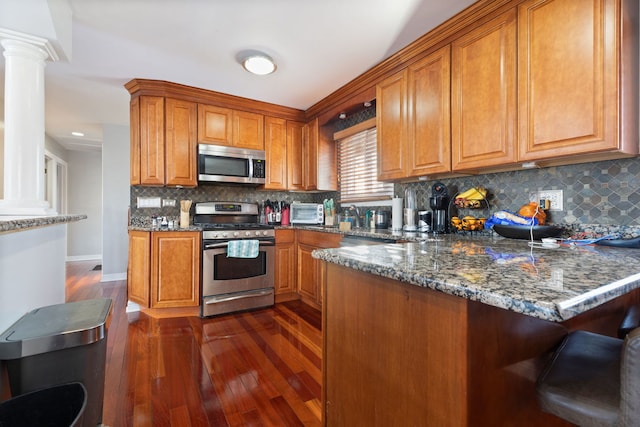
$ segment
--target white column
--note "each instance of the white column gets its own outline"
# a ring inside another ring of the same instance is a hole
[[[41,47],[21,40],[3,39],[0,43],[4,49],[5,65],[5,116],[4,167],[4,200],[0,200],[0,215],[42,215],[52,213],[45,197],[44,163],[45,159],[45,114],[44,75],[45,61],[50,55]]]

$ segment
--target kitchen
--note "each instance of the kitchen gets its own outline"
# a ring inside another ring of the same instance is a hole
[[[635,234],[636,218],[632,206],[625,207],[633,197],[636,180],[637,182],[635,162],[633,158],[601,161],[571,165],[559,165],[546,168],[537,168],[507,172],[491,172],[471,177],[449,178],[441,178],[448,187],[461,190],[480,183],[493,191],[492,205],[494,209],[513,209],[528,201],[530,192],[552,187],[561,188],[565,191],[566,212],[552,212],[552,222],[559,224],[567,224],[571,227],[587,224],[600,228],[623,230],[631,235]],[[325,198],[340,199],[333,188],[330,193],[292,193],[277,191],[257,191],[232,187],[212,187],[192,189],[185,188],[153,187],[137,189],[134,185],[131,190],[132,207],[139,197],[158,197],[162,200],[192,200],[197,203],[213,200],[240,200],[260,203],[264,200],[298,200],[318,202]],[[418,208],[426,208],[425,204],[430,191],[432,182],[395,183],[395,194],[404,194],[404,190],[408,187],[415,189],[420,204]],[[177,216],[176,207],[160,208],[159,214]],[[594,190],[600,184],[601,189],[606,188],[604,195]],[[132,210],[132,218],[141,213]],[[602,203],[607,214],[602,215]]]

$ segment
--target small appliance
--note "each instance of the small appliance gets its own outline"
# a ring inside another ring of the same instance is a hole
[[[260,185],[266,183],[266,155],[264,150],[254,150],[232,147],[203,144],[198,144],[198,181],[201,183],[215,183],[219,182],[230,183],[256,185]]]
[[[416,219],[417,211],[417,207],[415,190],[411,188],[407,188],[405,191],[405,197],[404,204],[405,202],[404,213],[404,225],[403,230],[411,232],[417,230]]]
[[[324,209],[323,204],[292,202],[289,207],[289,220],[291,224],[324,224]]]
[[[429,199],[429,205],[433,212],[432,219],[432,231],[435,233],[449,233],[449,227],[448,214],[449,196],[448,191],[445,185],[437,181],[432,187],[432,195]]]

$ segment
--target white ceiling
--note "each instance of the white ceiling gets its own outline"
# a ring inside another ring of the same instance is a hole
[[[68,0],[72,14],[71,37],[72,44],[71,59],[48,63],[45,71],[46,133],[68,149],[101,149],[103,124],[129,125],[129,95],[122,85],[134,78],[165,80],[305,110],[340,87],[468,6],[476,0],[97,0]],[[244,50],[260,50],[275,58],[278,70],[270,76],[255,76],[244,71],[236,57]],[[20,6],[43,0],[0,0],[4,2],[20,2]],[[71,131],[85,132],[85,138],[71,137]],[[0,70],[4,82],[4,57]],[[26,31],[16,23],[15,31]],[[0,99],[4,93],[4,85],[0,85]]]

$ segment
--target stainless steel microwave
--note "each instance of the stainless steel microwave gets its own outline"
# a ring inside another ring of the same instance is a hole
[[[266,158],[264,150],[254,150],[232,147],[204,144],[198,144],[198,181],[203,183],[210,182],[220,182],[237,183],[259,185],[265,183],[266,171]]]

